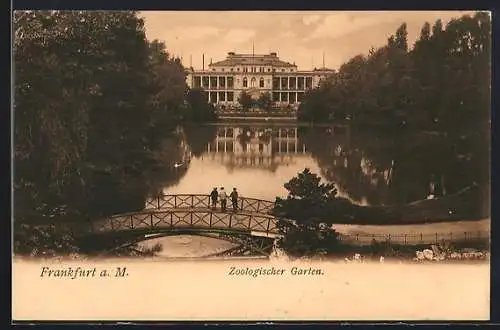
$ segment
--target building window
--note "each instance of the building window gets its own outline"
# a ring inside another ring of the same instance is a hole
[[[237,69],[238,73],[240,70],[239,66]]]
[[[256,87],[256,78],[254,77],[252,77],[251,82],[251,86],[252,88]]]
[[[230,68],[230,71],[233,72],[233,68]]]
[[[217,92],[210,92],[210,102],[213,103],[217,103]]]
[[[227,76],[227,88],[230,89],[234,88],[234,86],[233,77],[229,76],[228,78]]]
[[[227,101],[225,99],[225,92],[219,92],[219,102],[223,102]]]
[[[306,84],[306,89],[311,89],[312,87],[312,77],[306,77],[305,86]]]
[[[278,77],[274,77],[273,79],[273,83],[272,88],[275,90],[279,90],[280,88],[280,78]]]
[[[285,72],[285,69],[280,70],[283,72]]]
[[[213,68],[212,71],[215,71],[217,69]]]
[[[224,72],[224,70],[226,69],[222,68],[221,71]]]
[[[248,82],[246,77],[244,77],[243,80],[243,86],[244,88],[248,87]]]
[[[281,89],[288,89],[288,81],[287,77],[282,77],[281,80]]]
[[[268,68],[268,72],[271,72],[271,68]]]
[[[194,76],[194,87],[196,88],[200,88],[201,86],[201,77],[199,76]]]
[[[218,82],[220,87],[225,88],[225,77],[219,77]]]
[[[298,102],[302,102],[304,96],[304,92],[298,92],[297,95],[297,100]]]
[[[210,77],[210,88],[217,88],[217,79],[218,81],[217,77]]]
[[[204,88],[208,88],[209,86],[209,77],[205,76],[203,77],[202,78],[202,87]]]
[[[280,98],[280,93],[278,92],[273,92],[272,95],[272,101],[277,102],[279,102]]]
[[[228,92],[227,95],[227,101],[229,102],[233,102],[234,98],[234,93],[232,92]]]
[[[276,72],[276,69],[274,68],[271,70],[274,72]]]
[[[262,88],[264,87],[264,78],[260,78],[259,87]]]
[[[298,88],[296,88],[300,90],[304,89],[304,77],[298,77],[298,83],[297,81]]]

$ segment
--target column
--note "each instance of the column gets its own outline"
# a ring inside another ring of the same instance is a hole
[[[278,133],[278,140],[277,138],[278,144],[278,152],[281,153],[281,141],[282,143],[281,137],[282,135],[281,128],[279,128]]]
[[[294,153],[297,154],[298,139],[297,134],[297,128],[295,128],[294,134],[295,132],[294,147]]]
[[[211,145],[209,141],[208,146],[207,150],[209,154],[210,153]]]
[[[218,144],[219,140],[218,135],[216,137],[216,142],[215,140],[216,146],[216,153],[218,153],[218,149],[219,143]]]
[[[303,144],[303,153],[304,155],[306,150],[305,149],[305,144]]]
[[[287,88],[289,91],[290,87],[290,76],[288,76],[287,79]]]
[[[208,79],[208,89],[210,90],[212,86],[211,85],[211,77],[209,74]]]

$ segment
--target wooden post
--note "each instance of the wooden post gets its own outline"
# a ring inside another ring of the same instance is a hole
[[[212,228],[212,222],[213,212],[210,212],[209,224],[209,228]]]
[[[130,215],[130,228],[133,229],[134,229],[133,217],[134,216]]]
[[[229,224],[228,228],[231,228],[232,223],[232,219],[233,215],[231,212],[229,215]]]
[[[404,234],[404,245],[407,245],[407,234]]]

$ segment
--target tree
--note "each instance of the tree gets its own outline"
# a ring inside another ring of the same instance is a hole
[[[323,253],[329,254],[335,252],[338,246],[338,234],[331,227],[336,217],[341,215],[339,214],[331,213],[336,200],[337,191],[332,184],[325,184],[320,182],[321,180],[317,175],[312,173],[307,167],[306,169],[288,182],[284,186],[289,192],[288,197],[284,199],[277,197],[273,213],[278,219],[277,223],[278,231],[284,236],[278,240],[278,246],[286,251],[288,255],[294,257],[311,256]]]
[[[15,173],[14,184],[16,221],[31,223],[38,222],[52,223],[68,221],[85,221],[103,214],[128,211],[125,208],[143,207],[148,187],[144,175],[149,172],[155,162],[153,150],[162,138],[171,136],[178,121],[176,117],[185,100],[186,88],[184,71],[178,59],[171,59],[162,43],[155,41],[150,43],[146,40],[143,20],[133,11],[98,12],[86,11],[19,11],[14,14],[14,65],[16,71],[14,85],[14,149]]]
[[[246,111],[252,106],[253,102],[253,101],[250,95],[244,91],[242,91],[238,99],[238,101],[242,107],[244,111]]]
[[[269,111],[271,110],[272,102],[270,93],[266,92],[261,94],[260,94],[259,98],[257,102],[260,108],[264,110]]]
[[[194,88],[188,91],[186,99],[187,99],[187,107],[185,110],[184,119],[189,122],[196,123],[201,123],[214,120],[216,117],[215,109],[213,104],[208,103],[205,90]]]

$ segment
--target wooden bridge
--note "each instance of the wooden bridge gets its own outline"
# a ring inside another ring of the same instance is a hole
[[[274,241],[279,235],[276,225],[276,219],[271,213],[275,202],[250,198],[239,198],[237,211],[233,212],[230,200],[228,200],[227,210],[223,212],[220,208],[219,202],[216,209],[212,209],[209,195],[196,195],[180,194],[178,195],[161,195],[148,200],[144,209],[140,211],[115,215],[92,223],[88,237],[96,238],[100,236],[106,241],[112,242],[114,238],[121,238],[117,241],[137,242],[143,240],[145,236],[164,236],[185,234],[198,235],[208,235],[240,244],[240,253],[251,251],[269,255]],[[373,234],[368,233],[351,235],[340,233],[339,239],[347,244],[356,245],[370,245],[374,240],[380,242],[390,241],[396,244],[408,245],[433,244],[443,241],[459,241],[483,238],[489,237],[487,232],[444,233],[410,234],[403,233],[395,235]]]
[[[161,195],[147,200],[144,210],[111,216],[91,223],[91,227],[86,230],[87,235],[91,242],[100,238],[109,247],[119,242],[127,244],[144,240],[146,235],[150,238],[154,237],[187,234],[215,237],[238,244],[237,248],[231,249],[231,253],[245,254],[249,252],[267,255],[271,253],[273,243],[278,234],[275,217],[270,214],[274,204],[270,201],[248,198],[239,198],[237,212],[233,211],[231,202],[228,198],[227,211],[222,211],[218,202],[216,209],[211,207],[211,200],[209,195],[193,195],[182,194],[178,195]]]

